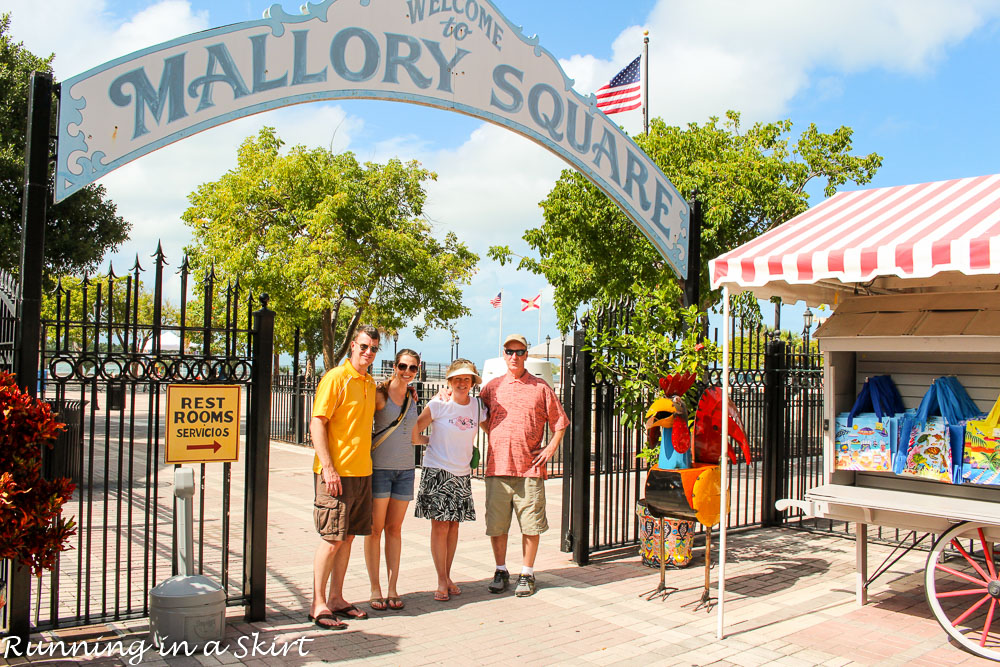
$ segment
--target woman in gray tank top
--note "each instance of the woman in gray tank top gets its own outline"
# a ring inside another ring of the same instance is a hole
[[[410,384],[418,375],[420,364],[420,357],[414,350],[402,349],[396,355],[393,373],[387,381],[380,384],[376,393],[376,409],[373,422],[372,449],[373,472],[372,477],[373,511],[372,532],[364,541],[365,557],[370,583],[370,606],[376,610],[401,610],[405,605],[397,591],[401,546],[401,528],[409,502],[413,499],[414,481],[414,451],[410,436],[418,417],[416,394]],[[380,580],[381,543],[383,531],[385,535],[385,557],[388,579],[387,596],[383,598]]]

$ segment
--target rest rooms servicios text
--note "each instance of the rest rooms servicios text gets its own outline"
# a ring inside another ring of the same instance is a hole
[[[235,420],[234,409],[223,409],[224,399],[220,397],[182,397],[180,403],[181,409],[173,411],[173,422],[178,425],[185,424],[195,425],[214,424],[232,424]],[[220,432],[213,434],[221,437],[229,434],[227,429],[219,429],[220,431],[225,430],[225,433]],[[202,436],[213,435],[207,433],[190,433],[191,436]],[[199,429],[183,429],[178,431],[178,435],[185,436],[181,431],[193,431]]]

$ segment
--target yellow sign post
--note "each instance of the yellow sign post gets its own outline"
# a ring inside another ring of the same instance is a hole
[[[239,446],[241,391],[240,385],[192,385],[174,384],[167,387],[166,463],[234,462],[238,460]]]

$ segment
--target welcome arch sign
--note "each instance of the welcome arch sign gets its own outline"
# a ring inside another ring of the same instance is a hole
[[[651,159],[598,108],[594,95],[580,96],[554,56],[515,26],[488,0],[326,0],[304,5],[299,15],[289,15],[278,5],[271,6],[261,20],[238,23],[184,36],[109,62],[63,82],[61,89],[55,201],[60,201],[104,175],[156,149],[243,116],[309,101],[363,98],[414,103],[467,114],[507,128],[543,146],[578,170],[616,202],[681,278],[686,278],[689,208],[681,195]]]

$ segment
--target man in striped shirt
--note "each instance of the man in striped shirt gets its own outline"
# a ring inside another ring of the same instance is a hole
[[[548,529],[544,485],[547,463],[558,449],[569,421],[554,391],[545,381],[527,372],[525,368],[528,347],[526,337],[514,333],[504,340],[503,353],[508,373],[490,381],[482,390],[481,397],[488,409],[487,430],[489,434],[486,469],[486,524],[496,562],[496,571],[488,589],[493,593],[500,593],[507,589],[509,581],[506,559],[508,536],[512,513],[516,514],[522,535],[523,564],[515,591],[517,597],[531,596],[535,590],[534,564],[541,534]],[[551,434],[548,443],[543,446],[546,424]]]

